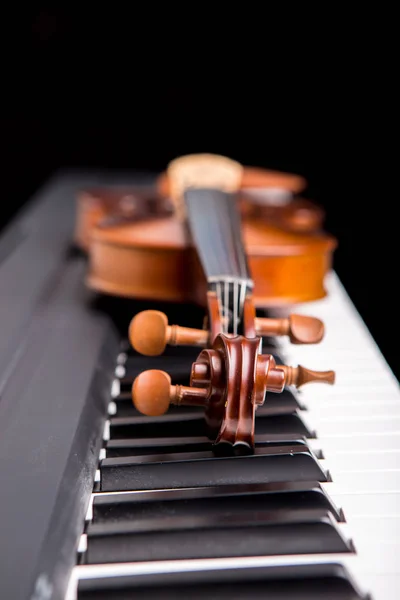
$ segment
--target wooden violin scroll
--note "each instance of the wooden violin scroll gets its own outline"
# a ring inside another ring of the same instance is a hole
[[[138,411],[149,416],[159,416],[166,412],[170,404],[203,406],[205,410],[205,416],[210,438],[216,444],[226,444],[246,452],[252,452],[254,447],[254,427],[256,406],[264,404],[266,392],[280,393],[287,385],[301,386],[313,382],[333,384],[335,379],[335,373],[331,371],[322,372],[309,370],[302,366],[294,367],[283,365],[277,365],[273,356],[260,354],[260,338],[250,338],[220,334],[215,339],[211,348],[202,350],[192,366],[190,381],[190,386],[171,385],[169,374],[156,370],[143,372],[136,379],[132,388],[132,401]]]

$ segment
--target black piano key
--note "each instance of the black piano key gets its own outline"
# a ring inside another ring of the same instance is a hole
[[[262,351],[263,354],[271,354],[274,358],[277,365],[285,364],[284,360],[281,357],[276,351],[276,348],[272,347],[263,346]]]
[[[316,432],[308,427],[304,422],[299,414],[293,413],[294,414],[274,415],[266,417],[260,416],[257,415],[255,421],[255,430],[256,434],[271,434],[275,433],[286,434],[293,433],[299,436],[304,436],[308,438],[316,438]]]
[[[196,360],[202,348],[191,346],[166,346],[162,355],[156,356],[144,356],[131,349],[127,354],[127,359],[125,363],[126,373],[134,377],[143,370],[155,368],[167,369],[166,365],[180,372],[182,367],[187,367],[190,373],[192,363]],[[272,354],[276,359],[281,360],[281,358],[277,353],[278,348],[274,338],[263,338],[262,350],[263,354]]]
[[[129,357],[124,365],[125,369],[125,374],[121,381],[122,384],[131,386],[134,379],[143,371],[150,369],[159,369],[168,372],[171,377],[172,383],[184,384],[188,384],[190,376],[191,368],[192,364],[196,359],[199,353],[199,349],[189,347],[183,356],[169,356],[164,354],[160,356],[151,357],[138,355],[134,357]]]
[[[357,588],[342,566],[334,563],[312,564],[301,565],[281,565],[274,567],[239,567],[232,569],[167,572],[157,572],[149,574],[121,575],[109,577],[106,576],[79,580],[77,600],[130,600],[139,596],[145,600],[202,600],[209,598],[216,600],[369,600]]]
[[[87,530],[87,550],[84,562],[88,564],[165,560],[281,555],[353,552],[352,544],[343,537],[329,512],[318,510],[277,510],[275,511],[256,511],[230,515],[226,514],[176,517],[157,518],[98,523],[89,523]]]
[[[185,453],[165,455],[151,455],[103,459],[100,466],[101,478],[100,491],[143,490],[188,487],[200,487],[241,483],[246,484],[289,481],[327,481],[328,477],[311,452],[299,446],[255,448],[255,455],[246,456],[214,457],[211,452],[195,453]]]
[[[180,437],[174,438],[153,438],[131,439],[112,439],[107,442],[106,447],[106,458],[112,458],[117,457],[156,454],[161,452],[166,454],[184,452],[195,452],[212,451],[212,443],[205,437],[194,437],[192,438]]]
[[[296,410],[303,409],[303,406],[298,401],[292,392],[286,389],[280,393],[267,393],[264,404],[257,407],[256,413],[256,417],[289,414],[295,413]]]
[[[201,414],[185,412],[181,413],[175,412],[166,414],[156,418],[142,415],[134,417],[114,417],[110,419],[110,439],[144,438],[145,437],[174,437],[178,436],[191,437],[206,436],[204,416]]]
[[[132,417],[134,416],[138,417],[143,415],[134,407],[132,400],[131,393],[130,391],[128,392],[124,392],[119,396],[113,399],[116,405],[116,417]],[[182,406],[170,405],[167,414],[176,414],[176,415],[184,413],[189,414],[194,414],[203,415],[204,411],[203,407]]]
[[[106,458],[126,456],[135,456],[151,454],[167,454],[183,452],[196,452],[213,451],[212,442],[207,438],[203,436],[190,438],[182,437],[168,438],[112,439],[107,442],[106,447]],[[306,446],[306,439],[293,435],[275,435],[265,436],[255,436],[255,443],[257,447],[270,446],[278,446],[297,445]],[[218,453],[218,446],[213,450]]]
[[[262,510],[293,510],[297,508],[306,509],[324,509],[332,513],[337,521],[344,521],[343,514],[326,494],[317,482],[281,482],[283,483],[224,486],[193,489],[182,489],[146,492],[117,494],[104,494],[93,497],[93,522],[113,521],[144,518],[146,519],[164,516],[182,516],[215,515],[222,512],[228,514]]]
[[[127,363],[134,364],[134,361],[138,358],[142,358],[151,361],[152,359],[163,358],[167,358],[168,360],[185,361],[188,357],[192,360],[195,360],[201,350],[201,348],[189,345],[178,345],[180,346],[167,345],[162,355],[151,357],[145,357],[133,349],[129,341],[128,343],[130,347],[127,353]],[[188,322],[187,326],[194,326],[192,322]],[[183,309],[187,308],[180,305]]]
[[[190,437],[206,436],[206,424],[202,414],[176,411],[156,418],[143,416],[129,417],[114,417],[110,419],[110,439],[119,439],[153,437],[175,437],[179,436]],[[272,434],[276,433],[285,434],[291,433],[310,438],[315,437],[315,433],[308,428],[297,413],[266,416],[261,415],[256,416],[255,430],[256,434]]]

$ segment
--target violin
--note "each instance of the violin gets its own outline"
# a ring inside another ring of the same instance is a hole
[[[115,213],[111,221],[98,220],[90,229],[88,285],[95,291],[120,297],[180,303],[189,302],[207,308],[206,300],[208,287],[207,276],[197,250],[199,236],[207,237],[210,259],[214,261],[213,269],[217,274],[220,267],[229,272],[233,266],[232,261],[238,260],[234,245],[224,251],[220,241],[230,227],[235,227],[231,242],[239,236],[242,240],[254,283],[253,302],[257,308],[284,306],[316,300],[325,296],[324,279],[331,266],[336,240],[322,230],[323,211],[307,200],[294,196],[305,184],[305,179],[292,175],[242,167],[235,202],[223,201],[216,204],[212,198],[204,196],[198,204],[191,204],[190,219],[203,225],[203,230],[187,226],[187,221],[174,199],[174,190],[170,190],[170,177],[160,176],[156,186],[159,202],[153,202],[153,211],[137,202],[131,215],[123,216]],[[204,219],[205,213],[211,217]]]
[[[261,271],[252,271],[236,196],[240,187],[243,170],[240,164],[228,158],[214,155],[191,155],[173,160],[168,167],[169,190],[175,205],[174,223],[179,222],[187,242],[190,236],[200,262],[206,283],[205,299],[208,317],[205,329],[194,329],[168,325],[167,317],[159,311],[144,311],[134,317],[129,327],[129,338],[134,348],[143,354],[154,355],[162,353],[167,344],[192,344],[203,347],[191,368],[190,385],[171,385],[170,374],[159,370],[143,371],[134,381],[132,388],[132,399],[137,411],[149,416],[163,415],[171,404],[203,407],[209,437],[218,451],[241,454],[254,452],[254,434],[256,410],[265,402],[267,392],[281,393],[286,386],[293,385],[298,388],[312,382],[333,384],[335,379],[334,371],[313,371],[300,365],[296,367],[277,364],[273,356],[262,352],[263,335],[288,335],[294,343],[318,343],[322,338],[324,331],[323,323],[317,319],[295,315],[278,319],[256,317],[256,302],[264,301],[254,276],[261,277]],[[309,244],[320,259],[321,245],[325,243],[324,254],[332,245],[331,240],[320,234],[309,235]],[[281,253],[274,267],[283,270],[293,257],[286,249],[287,254]],[[299,265],[303,264],[301,255],[295,254]],[[287,272],[280,272],[281,279],[286,280]],[[186,272],[192,282],[194,273]],[[314,289],[314,294],[320,295],[323,291]],[[267,252],[263,256],[278,258]],[[157,247],[153,242],[150,253]],[[275,282],[275,295],[279,288]],[[266,269],[265,278],[271,272]],[[168,258],[173,261],[173,252]],[[311,260],[311,269],[316,264]],[[304,234],[300,234],[304,244]]]

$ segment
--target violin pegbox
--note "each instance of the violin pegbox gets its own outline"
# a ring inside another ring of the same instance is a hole
[[[264,403],[266,392],[280,393],[286,385],[293,385],[297,387],[313,382],[333,384],[336,374],[332,371],[312,371],[302,366],[294,367],[283,365],[276,365],[273,355],[264,355],[260,353],[261,341],[259,337],[250,338],[218,334],[214,340],[211,348],[203,349],[192,366],[189,386],[171,385],[170,375],[162,371],[152,370],[143,372],[136,378],[132,387],[132,401],[138,411],[149,416],[159,416],[167,412],[170,404],[199,406],[204,407],[207,427],[209,437],[218,448],[228,448],[228,453],[254,453],[254,432],[256,407]]]

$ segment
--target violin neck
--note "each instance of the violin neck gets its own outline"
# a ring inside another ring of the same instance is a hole
[[[240,215],[236,194],[210,188],[188,188],[184,193],[185,208],[187,223],[209,285],[209,289],[215,291],[219,301],[220,311],[223,318],[225,333],[240,333],[244,303],[247,293],[253,286],[242,236]]]

